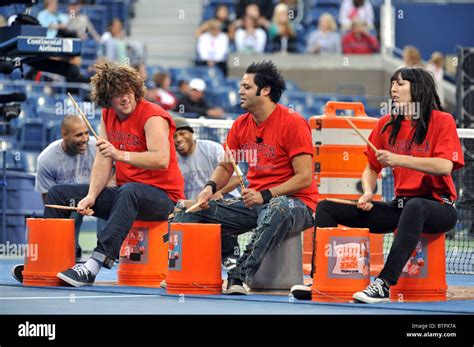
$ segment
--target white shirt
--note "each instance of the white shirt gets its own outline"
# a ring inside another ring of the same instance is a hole
[[[235,42],[236,48],[238,52],[253,53],[263,53],[265,46],[267,38],[266,39],[266,34],[264,30],[260,28],[256,28],[254,32],[251,34],[242,28],[238,28],[235,34]]]
[[[221,62],[225,60],[229,52],[229,40],[227,35],[223,33],[220,33],[216,36],[212,36],[209,32],[205,32],[199,36],[197,44],[197,50],[198,56],[200,60],[207,61]]]

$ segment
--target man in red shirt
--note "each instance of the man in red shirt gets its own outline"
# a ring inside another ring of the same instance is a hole
[[[285,88],[285,81],[273,63],[265,62],[251,64],[243,76],[240,89],[241,107],[249,112],[236,119],[227,137],[227,147],[237,162],[246,161],[249,166],[247,177],[250,186],[242,190],[242,200],[229,205],[225,202],[209,200],[213,194],[227,184],[234,170],[230,160],[221,161],[209,181],[196,199],[201,202],[202,211],[194,213],[177,212],[175,222],[196,222],[221,224],[223,233],[241,234],[253,230],[252,237],[243,254],[238,260],[235,268],[229,271],[226,294],[248,294],[243,284],[251,285],[252,279],[262,262],[265,255],[278,246],[289,232],[301,232],[313,225],[313,216],[318,197],[318,192],[312,169],[312,144],[310,127],[306,120],[299,114],[278,103],[281,95]]]
[[[72,201],[78,207],[81,214],[88,214],[92,207],[95,216],[108,220],[103,232],[98,235],[97,245],[91,257],[84,265],[80,264],[58,274],[59,278],[76,287],[93,284],[96,276],[102,266],[111,268],[119,254],[120,248],[131,227],[135,220],[154,221],[165,221],[173,210],[176,202],[184,197],[184,181],[178,166],[177,157],[173,141],[173,137],[176,127],[170,115],[160,107],[143,99],[145,91],[143,78],[130,66],[111,63],[105,63],[96,66],[97,73],[91,80],[92,97],[97,104],[103,108],[96,157],[93,166],[89,184],[74,184],[57,185],[48,191],[47,203],[70,206]],[[44,214],[45,218],[69,218],[70,211],[46,208]],[[117,187],[106,187],[112,168],[115,161]]]

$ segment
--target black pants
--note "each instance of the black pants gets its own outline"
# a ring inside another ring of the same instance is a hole
[[[130,182],[118,187],[107,187],[99,194],[93,207],[94,216],[108,220],[105,228],[98,236],[97,246],[94,250],[92,257],[102,262],[101,258],[96,257],[96,252],[113,260],[119,257],[120,248],[130,229],[135,220],[148,221],[167,221],[169,213],[173,211],[175,204],[164,191],[156,187],[141,183]],[[90,186],[85,184],[63,184],[54,186],[48,191],[47,204],[70,205],[75,205],[87,195]],[[56,209],[45,208],[44,218],[69,218],[72,211]]]
[[[414,250],[420,238],[422,232],[435,234],[449,231],[457,222],[457,210],[451,205],[423,197],[416,197],[410,199],[401,207],[397,199],[391,202],[374,202],[373,208],[367,212],[357,208],[357,206],[337,203],[329,201],[321,201],[317,206],[315,222],[315,227],[335,227],[339,224],[349,227],[360,228],[368,228],[371,233],[383,234],[392,232],[398,229],[384,267],[379,275],[391,285],[396,284],[405,264]],[[315,252],[313,248],[311,277],[315,270]]]

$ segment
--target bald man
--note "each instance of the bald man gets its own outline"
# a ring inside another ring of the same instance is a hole
[[[42,151],[38,158],[36,182],[35,183],[35,190],[42,194],[43,201],[46,203],[46,197],[50,188],[58,184],[71,183],[75,184],[84,183],[88,183],[92,167],[96,153],[96,142],[95,138],[90,138],[88,128],[82,117],[75,115],[66,115],[61,124],[61,134],[62,138],[53,142]],[[76,254],[76,258],[80,259],[82,255],[82,251],[78,241],[79,230],[82,223],[82,215],[78,214],[75,220]]]

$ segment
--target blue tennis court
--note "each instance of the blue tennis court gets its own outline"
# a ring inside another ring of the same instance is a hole
[[[3,314],[19,314],[24,315],[47,314],[210,314],[228,315],[233,314],[295,314],[350,315],[359,314],[378,315],[382,314],[393,315],[470,314],[474,314],[474,279],[468,275],[447,275],[448,287],[448,302],[389,303],[368,305],[351,303],[319,303],[297,300],[280,292],[276,295],[264,294],[254,294],[246,296],[208,295],[169,295],[164,289],[123,286],[117,285],[117,266],[112,270],[104,270],[100,272],[95,285],[91,287],[74,288],[70,287],[24,287],[17,283],[10,275],[11,266],[22,261],[3,258],[0,262],[0,300]]]

